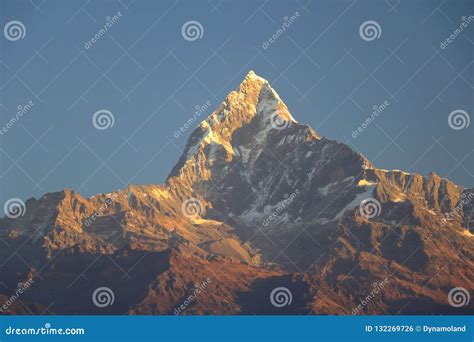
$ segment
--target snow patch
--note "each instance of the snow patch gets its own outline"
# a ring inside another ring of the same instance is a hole
[[[367,187],[365,191],[361,193],[357,194],[353,201],[352,201],[348,204],[335,216],[333,220],[336,220],[342,217],[346,212],[354,209],[358,207],[363,200],[373,197],[373,195],[375,187],[373,186],[371,187]]]

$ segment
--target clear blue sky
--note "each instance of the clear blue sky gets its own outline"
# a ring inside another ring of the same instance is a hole
[[[177,139],[172,135],[193,114],[195,106],[211,101],[211,105],[202,118],[211,113],[229,91],[237,87],[250,68],[268,80],[286,103],[297,120],[311,125],[320,135],[351,144],[380,168],[405,170],[425,174],[434,171],[466,187],[474,187],[474,122],[463,130],[452,130],[448,124],[448,114],[455,109],[465,110],[474,121],[474,21],[443,50],[439,45],[461,25],[463,16],[474,15],[474,2],[469,0],[433,1],[401,0],[397,1],[206,1],[58,1],[1,0],[0,5],[1,29],[12,20],[21,21],[26,29],[25,38],[13,41],[0,36],[0,125],[4,127],[14,115],[18,106],[33,102],[34,106],[0,137],[0,201],[16,196],[23,199],[64,188],[73,188],[86,196],[121,188],[127,183],[162,183],[177,160],[191,129]],[[115,121],[112,128],[98,131],[92,124],[92,115],[102,108],[113,113]],[[386,102],[390,104],[369,127],[354,140],[352,133],[371,113],[372,107]],[[360,39],[359,26],[367,20],[377,21],[381,29],[380,38],[370,41]],[[184,40],[181,31],[183,24],[191,20],[197,20],[203,27],[203,37],[194,41]],[[123,15],[87,50],[84,46],[105,24],[107,17],[119,12]],[[283,24],[285,16],[289,17],[298,11],[300,15],[266,50],[262,46]]]

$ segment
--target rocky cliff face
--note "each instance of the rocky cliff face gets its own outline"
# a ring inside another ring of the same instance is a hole
[[[131,185],[124,189],[86,199],[70,189],[26,201],[26,213],[21,217],[0,219],[0,303],[8,303],[20,283],[34,279],[34,283],[3,312],[72,314],[76,313],[157,314],[409,314],[472,313],[473,304],[458,307],[450,305],[448,293],[456,286],[472,291],[474,283],[474,239],[469,229],[474,217],[474,193],[432,173],[427,177],[395,170],[376,169],[362,156],[343,144],[321,137],[308,126],[298,123],[266,80],[250,72],[237,90],[231,92],[217,109],[191,134],[183,154],[163,185]],[[113,305],[102,307],[91,300],[96,289],[105,286],[114,293]],[[275,289],[285,288],[289,305],[279,305],[273,294]]]

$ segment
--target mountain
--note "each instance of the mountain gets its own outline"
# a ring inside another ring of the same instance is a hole
[[[251,71],[237,89],[229,94],[215,111],[192,132],[182,154],[163,185],[130,185],[124,189],[87,198],[69,189],[26,201],[24,213],[0,219],[0,303],[4,313],[65,314],[359,314],[472,314],[474,307],[469,301],[469,291],[474,288],[474,240],[469,226],[474,217],[474,189],[466,189],[433,173],[427,177],[397,170],[378,170],[364,157],[346,145],[320,136],[309,126],[298,123],[268,81]],[[26,281],[32,283],[21,295],[11,298]]]

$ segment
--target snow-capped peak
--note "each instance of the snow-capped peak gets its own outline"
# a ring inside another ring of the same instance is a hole
[[[267,80],[262,77],[258,76],[253,70],[250,70],[247,75],[246,74],[245,80],[256,80],[262,82],[268,82]]]
[[[205,149],[214,156],[217,150],[224,150],[225,159],[231,159],[236,146],[233,142],[233,137],[235,132],[254,121],[258,121],[258,131],[253,130],[254,139],[261,143],[272,129],[279,129],[283,126],[298,122],[292,116],[286,106],[267,80],[257,75],[251,70],[236,90],[232,91],[212,114],[202,122],[199,126],[191,135],[185,149],[184,157],[186,161]],[[178,163],[184,165],[184,159]]]

